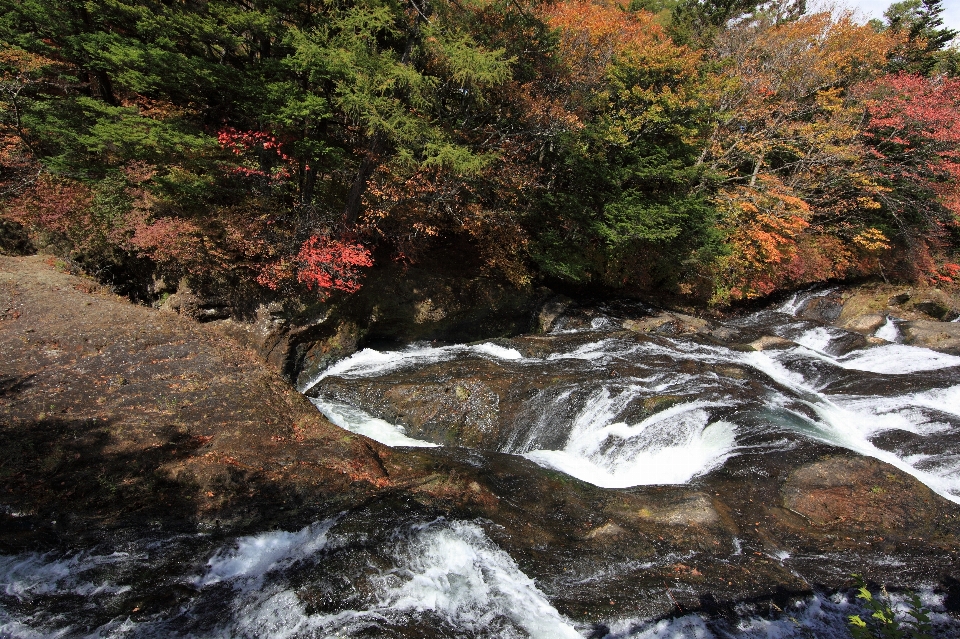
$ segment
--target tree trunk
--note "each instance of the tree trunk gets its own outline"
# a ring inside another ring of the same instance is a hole
[[[343,224],[348,227],[356,223],[359,217],[362,204],[362,199],[367,187],[367,182],[375,170],[380,156],[384,149],[385,137],[382,133],[375,133],[372,138],[367,152],[362,160],[353,184],[347,197],[343,215]]]

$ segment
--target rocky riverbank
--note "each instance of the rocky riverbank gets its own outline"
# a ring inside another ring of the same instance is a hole
[[[524,399],[562,381],[553,372],[516,380],[479,357],[439,372],[427,369],[378,380],[382,393],[365,381],[331,380],[328,390],[344,397],[377,396],[371,409],[448,448],[391,448],[334,426],[252,349],[234,339],[240,329],[232,322],[197,323],[177,314],[133,305],[84,278],[59,271],[40,256],[0,259],[0,554],[102,547],[121,537],[187,534],[209,539],[191,560],[201,567],[217,538],[277,529],[294,530],[333,517],[339,535],[361,535],[364,553],[395,538],[397,527],[442,519],[473,521],[533,579],[562,616],[590,624],[621,616],[640,618],[694,611],[723,616],[744,602],[771,601],[780,606],[817,589],[845,587],[854,571],[882,583],[905,585],[938,584],[956,606],[960,556],[960,508],[900,469],[837,446],[798,439],[784,451],[769,450],[781,435],[751,439],[750,451],[730,458],[718,469],[683,485],[602,488],[500,451]],[[641,342],[672,334],[697,333],[706,344],[728,341],[746,350],[766,333],[757,327],[720,334],[723,327],[685,315],[641,312],[620,321],[617,337]],[[196,593],[187,587],[173,599],[146,584],[117,596],[102,618],[158,618]],[[299,590],[301,599],[329,611],[357,597],[350,580]],[[549,337],[528,336],[502,344],[532,358],[576,346],[576,332]],[[540,324],[590,325],[597,317],[581,308],[540,315]],[[750,388],[750,374],[733,366],[683,367]],[[368,561],[360,550],[326,565],[347,575]],[[634,374],[621,363],[607,371],[614,377]],[[890,300],[886,290],[870,299]]]

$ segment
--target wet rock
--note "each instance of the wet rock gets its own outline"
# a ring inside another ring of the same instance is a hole
[[[710,323],[706,320],[688,315],[672,312],[661,311],[652,316],[638,319],[627,319],[622,322],[622,327],[626,330],[641,333],[656,333],[669,335],[680,334],[705,333],[710,330]]]
[[[539,333],[547,333],[552,330],[557,319],[563,315],[568,309],[572,305],[573,301],[563,296],[559,296],[549,300],[543,305],[537,317],[537,329]]]
[[[838,292],[832,292],[825,295],[813,297],[806,301],[798,311],[797,316],[805,319],[829,324],[834,322],[840,317],[844,305],[843,300]]]
[[[738,339],[741,335],[741,331],[733,327],[725,326],[721,326],[709,332],[709,335],[720,342],[730,342]]]
[[[887,320],[887,315],[876,313],[869,313],[863,315],[851,317],[839,325],[846,330],[854,331],[866,335],[871,335],[877,331]]]
[[[509,374],[481,358],[467,364],[461,363],[454,374],[443,365],[384,376],[375,380],[356,380],[331,377],[323,380],[322,395],[363,407],[366,411],[391,423],[402,425],[408,436],[444,445],[496,450],[502,445],[521,401],[529,394]],[[319,388],[308,393],[320,392]]]
[[[887,303],[891,306],[900,306],[906,303],[910,300],[912,296],[912,292],[906,291],[894,295],[889,298]]]
[[[792,341],[778,336],[766,335],[748,344],[747,347],[752,350],[759,351],[774,349],[779,349],[792,347],[797,345]]]
[[[814,526],[822,527],[839,526],[864,531],[922,535],[930,528],[936,517],[936,511],[930,506],[939,500],[931,490],[913,478],[894,471],[888,465],[870,458],[834,457],[800,467],[792,472],[782,487],[783,507],[802,516]]]
[[[603,538],[616,537],[626,532],[624,528],[611,521],[609,521],[603,525],[593,529],[584,535],[585,539],[591,540],[599,538]]]
[[[695,525],[708,526],[716,524],[720,521],[719,515],[713,504],[713,500],[703,493],[694,493],[684,497],[680,503],[664,503],[642,508],[638,513],[641,518],[648,519],[660,524],[678,526],[686,526]]]
[[[904,337],[904,343],[920,346],[952,354],[960,354],[960,322],[939,322],[927,320],[916,320],[900,324],[900,328]]]
[[[493,278],[461,275],[454,269],[436,271],[427,267],[403,266],[391,263],[373,268],[367,273],[361,291],[351,295],[335,294],[329,300],[294,299],[262,304],[255,310],[255,317],[233,322],[222,328],[259,353],[262,358],[298,387],[312,379],[334,361],[351,354],[366,344],[397,346],[417,341],[452,341],[465,342],[527,332],[535,329],[545,301],[554,295],[546,288],[520,290],[510,284]]]
[[[951,321],[960,315],[941,300],[926,299],[913,304],[914,309],[939,321]]]

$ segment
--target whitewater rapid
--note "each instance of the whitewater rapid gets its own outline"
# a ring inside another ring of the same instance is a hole
[[[409,436],[402,425],[386,421],[323,393],[324,378],[374,380],[441,363],[483,358],[518,378],[574,368],[583,373],[578,381],[543,390],[528,402],[521,436],[513,436],[499,449],[604,488],[684,483],[715,470],[744,449],[741,441],[758,432],[784,432],[848,449],[886,462],[912,475],[946,499],[960,502],[960,357],[900,343],[895,321],[889,320],[876,331],[885,342],[848,350],[851,332],[795,319],[796,301],[739,321],[738,328],[762,326],[783,341],[777,348],[755,351],[678,336],[659,336],[655,339],[625,339],[614,320],[598,318],[579,332],[589,339],[537,357],[526,356],[507,342],[435,347],[420,344],[396,351],[363,350],[329,368],[307,386],[316,390],[314,404],[337,425],[392,446],[434,446],[438,443]],[[638,404],[670,396],[663,409],[636,419]],[[745,371],[763,391],[758,398],[749,381],[716,373],[725,368]],[[910,441],[900,445],[886,433],[909,433]],[[900,392],[901,380],[909,381],[910,392]],[[770,418],[758,425],[758,411]],[[553,335],[566,335],[578,331],[560,330]],[[626,372],[611,378],[611,369]]]

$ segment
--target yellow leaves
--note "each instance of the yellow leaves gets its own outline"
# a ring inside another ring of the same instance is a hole
[[[665,73],[668,77],[680,74],[695,75],[699,55],[683,47],[676,46],[666,35],[651,13],[645,12],[627,12],[616,2],[596,2],[568,1],[546,6],[543,10],[545,20],[561,32],[560,48],[562,57],[568,68],[573,84],[591,86],[601,85],[611,63],[619,57],[629,61],[629,65],[648,73]]]
[[[422,223],[424,222],[416,222],[411,226],[416,234],[428,236],[437,236],[439,232],[437,227],[433,225]]]
[[[19,48],[7,45],[3,45],[0,49],[0,80],[5,82],[16,78],[21,79],[25,76],[37,76],[49,69],[64,66],[53,59],[29,52]]]
[[[884,233],[878,229],[870,227],[864,230],[852,238],[853,243],[866,250],[872,252],[882,251],[890,248],[890,244],[888,239]]]

